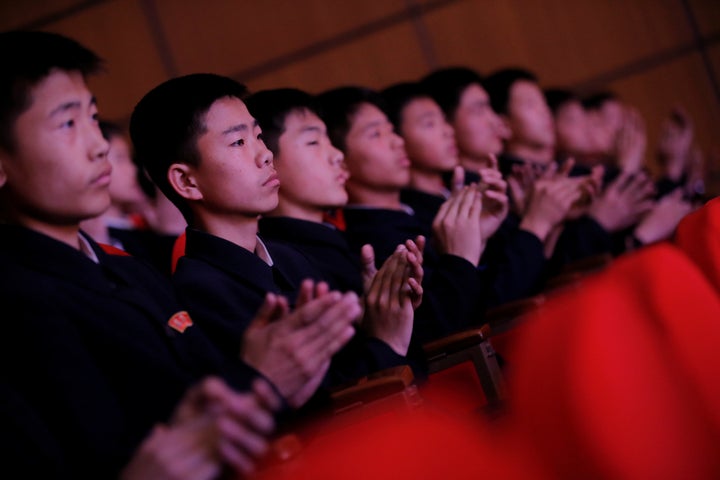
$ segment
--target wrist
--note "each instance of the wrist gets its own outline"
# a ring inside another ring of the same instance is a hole
[[[539,238],[541,242],[545,242],[549,234],[552,229],[552,226],[549,222],[543,221],[526,216],[522,220],[519,226],[519,229],[527,231],[535,235]]]

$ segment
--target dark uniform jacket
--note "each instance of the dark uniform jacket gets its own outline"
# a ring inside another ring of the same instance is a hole
[[[229,358],[239,356],[243,334],[263,302],[268,291],[285,296],[293,307],[302,279],[322,280],[322,276],[305,256],[297,250],[288,246],[268,241],[264,243],[273,261],[272,268],[254,253],[227,240],[196,230],[188,228],[186,232],[186,244],[185,255],[179,259],[173,278],[179,296],[190,313]],[[405,364],[405,358],[397,354],[384,342],[356,333],[355,337],[334,357],[323,385],[328,388],[341,385],[380,369]],[[322,402],[327,390],[320,389],[316,402]]]
[[[476,267],[463,258],[453,255],[438,253],[432,244],[431,239],[427,239],[423,262],[424,272],[423,286],[424,292],[422,305],[416,312],[413,334],[413,342],[420,344],[481,323],[479,307],[482,301],[481,276]],[[343,212],[346,224],[347,237],[352,247],[357,251],[366,243],[372,244],[375,251],[376,264],[380,266],[393,252],[397,246],[409,239],[413,240],[419,235],[425,235],[426,230],[415,216],[405,211],[374,208],[346,207]]]
[[[31,230],[11,225],[0,225],[0,303],[3,307],[3,347],[0,351],[2,378],[36,416],[62,448],[70,471],[77,477],[111,478],[155,423],[166,420],[187,388],[207,374],[219,374],[236,388],[246,388],[257,373],[239,361],[227,364],[197,325],[190,325],[185,315],[177,315],[181,310],[169,281],[154,269],[132,257],[108,255],[88,237],[88,241],[99,260],[99,265],[77,249]]]

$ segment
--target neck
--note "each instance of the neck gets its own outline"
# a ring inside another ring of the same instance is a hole
[[[488,157],[484,156],[481,157],[473,156],[461,153],[459,157],[459,164],[467,171],[478,172],[480,169],[490,167],[491,165],[489,161]]]
[[[82,230],[99,243],[110,243],[111,241],[107,225],[103,216],[98,216],[81,222],[80,227]]]
[[[554,148],[551,146],[547,146],[513,143],[509,143],[506,149],[507,153],[518,157],[524,160],[536,163],[545,164],[551,162],[554,158]]]
[[[179,209],[169,200],[162,193],[158,192],[158,195],[153,205],[152,214],[152,219],[151,224],[153,229],[159,233],[171,235],[179,235],[183,233],[187,225],[186,221]]]
[[[76,249],[80,250],[79,239],[78,239],[80,227],[79,223],[76,223],[64,225],[56,225],[40,222],[33,219],[24,218],[14,223],[20,224],[25,227],[48,236],[56,240],[66,244]]]
[[[348,205],[358,205],[396,210],[402,209],[400,198],[400,189],[395,189],[379,190],[349,181],[345,186],[348,192],[349,200]]]
[[[415,169],[411,169],[410,176],[410,182],[409,186],[414,189],[423,192],[438,195],[443,195],[447,190],[441,173],[436,171],[432,171]]]
[[[254,253],[257,243],[258,221],[259,215],[253,216],[236,216],[229,220],[226,216],[203,215],[196,215],[196,221],[194,226],[200,230],[234,243]]]
[[[320,209],[303,207],[289,202],[286,202],[281,199],[278,204],[277,208],[271,212],[268,216],[283,217],[287,217],[319,223],[323,223],[323,214],[324,210]]]

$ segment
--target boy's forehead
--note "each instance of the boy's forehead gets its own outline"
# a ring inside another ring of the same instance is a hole
[[[240,126],[252,127],[256,123],[255,120],[249,112],[244,102],[240,99],[236,97],[223,97],[214,101],[204,115],[202,119],[206,130],[219,131],[219,133],[224,133],[229,129],[233,129]]]
[[[78,71],[69,71],[54,69],[41,79],[29,89],[31,106],[37,100],[47,100],[52,102],[52,100],[63,101],[69,96],[86,97],[82,100],[92,99],[92,95],[85,81],[83,74]]]
[[[321,118],[311,110],[305,107],[300,107],[290,110],[286,115],[284,121],[284,126],[286,130],[291,129],[304,130],[310,127],[320,127],[325,128],[325,125]]]
[[[433,111],[439,110],[439,106],[431,97],[427,96],[416,96],[408,101],[404,106],[402,110],[405,111],[410,108],[424,112]]]
[[[381,121],[387,121],[387,118],[383,111],[373,104],[369,102],[364,102],[359,104],[351,118],[350,121],[352,127],[361,127],[365,124]]]

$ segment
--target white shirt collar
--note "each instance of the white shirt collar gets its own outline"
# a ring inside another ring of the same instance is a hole
[[[99,259],[94,251],[91,246],[89,242],[82,234],[78,234],[79,242],[79,247],[80,251],[96,264],[99,264]]]
[[[261,259],[270,266],[273,266],[274,264],[273,260],[268,251],[266,246],[260,238],[256,236],[257,241],[256,248],[254,253]]]

